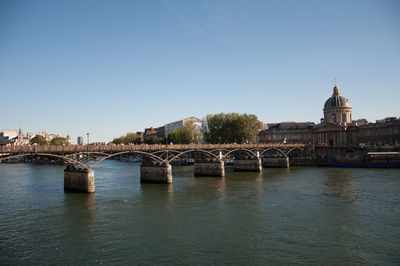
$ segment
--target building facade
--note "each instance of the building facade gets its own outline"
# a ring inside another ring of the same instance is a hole
[[[358,147],[386,147],[390,149],[398,149],[400,140],[400,118],[391,117],[376,121],[376,123],[368,123],[366,119],[362,119],[354,121],[352,119],[352,109],[349,100],[340,95],[339,88],[335,84],[332,96],[326,100],[323,109],[324,118],[322,119],[320,124],[316,125],[310,122],[294,123],[296,122],[286,122],[275,124],[268,124],[269,127],[259,132],[259,143],[295,143],[312,144],[316,146],[341,147],[347,146]]]
[[[192,116],[184,119],[169,123],[165,125],[165,138],[170,132],[181,129],[186,123],[191,122],[193,123],[198,131],[200,131],[202,124],[202,120],[198,118]]]
[[[6,145],[11,143],[13,139],[18,137],[18,131],[16,130],[1,130],[0,133],[0,145]]]
[[[300,143],[309,144],[313,142],[312,130],[315,126],[315,122],[299,122],[301,123],[293,122],[283,122],[277,123],[265,124],[263,130],[259,134],[259,143],[289,143],[291,144],[296,143]]]
[[[77,144],[79,145],[83,145],[84,143],[84,138],[82,136],[78,136],[80,137],[77,137]]]
[[[358,141],[359,145],[366,146],[385,146],[397,148],[399,147],[400,137],[400,118],[393,117],[389,117],[384,119],[376,121],[376,123],[371,123],[364,125],[359,126],[358,128],[356,137]]]
[[[323,122],[329,122],[334,123],[340,125],[345,125],[352,122],[352,109],[348,100],[340,95],[338,86],[335,83],[332,96],[326,100],[323,111],[324,115],[324,119]]]

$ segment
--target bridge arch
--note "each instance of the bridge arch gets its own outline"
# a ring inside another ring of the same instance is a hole
[[[132,151],[125,151],[112,154],[108,154],[108,155],[98,160],[91,164],[90,163],[90,167],[94,166],[98,164],[107,159],[111,158],[115,156],[126,154],[135,154],[147,156],[153,159],[162,163],[163,162],[168,163],[168,161],[162,158],[151,153],[144,152],[131,150]]]
[[[294,151],[298,150],[303,152],[308,155],[312,158],[315,158],[315,155],[314,154],[309,152],[305,149],[303,148],[296,147],[289,149],[286,154],[287,154],[287,156]]]
[[[154,155],[150,153],[138,151],[124,151],[116,153],[112,154],[109,154],[101,152],[81,152],[62,156],[62,155],[53,154],[45,153],[27,153],[8,156],[0,158],[0,161],[8,160],[9,159],[25,157],[30,156],[43,156],[55,158],[60,159],[65,162],[78,168],[88,169],[100,163],[105,160],[119,155],[126,154],[133,154],[144,155],[150,157],[155,160],[162,162],[167,162],[167,161],[158,156]],[[103,157],[92,162],[89,161],[89,159],[83,162],[76,158],[81,155],[88,155],[86,156],[95,155],[99,155]]]
[[[156,151],[151,154],[161,157],[167,153],[174,154],[180,154],[181,152],[182,151],[166,149],[164,150]]]
[[[216,153],[220,154],[218,153],[221,152],[227,152],[231,151],[228,149],[223,148],[219,149],[215,149],[210,151],[210,152],[215,154]]]
[[[51,157],[55,158],[60,159],[75,166],[79,166],[84,169],[90,168],[88,166],[76,160],[68,158],[69,157],[54,154],[42,153],[23,153],[25,154],[21,154],[3,157],[0,158],[0,161],[16,158],[18,158],[30,156],[42,156]]]
[[[223,154],[223,158],[224,158],[229,155],[235,152],[240,151],[244,151],[248,153],[253,156],[258,157],[256,153],[255,154],[252,150],[248,149],[235,149],[230,151],[228,151],[224,156]]]
[[[204,150],[192,149],[194,150],[190,150],[182,152],[181,152],[173,157],[169,160],[168,159],[168,163],[169,163],[176,159],[185,154],[196,152],[200,152],[211,156],[212,157],[216,159],[219,159],[219,156],[216,155],[209,151]]]
[[[290,149],[286,152],[287,157],[292,151],[298,150],[303,151],[305,150],[297,147],[295,147]]]
[[[282,150],[275,148],[268,148],[264,150],[260,153],[260,157],[262,157],[262,155],[263,155],[267,152],[271,150],[274,150],[283,155],[283,157],[287,157],[287,153],[286,155]]]

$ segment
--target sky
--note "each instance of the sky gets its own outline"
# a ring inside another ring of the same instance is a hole
[[[370,121],[400,114],[400,1],[379,0],[374,1],[362,0],[343,1],[191,0],[108,1],[96,0],[65,1],[57,0],[0,0],[0,129],[18,129],[20,124],[24,133],[45,131],[63,136],[70,135],[73,142],[90,132],[91,141],[109,141],[128,132],[142,131],[146,127],[156,127],[191,116],[203,118],[208,114],[235,112],[256,114],[261,122],[304,121],[319,122],[323,114],[323,104],[332,94],[335,79],[342,95],[349,100],[353,109],[353,119],[365,118]]]

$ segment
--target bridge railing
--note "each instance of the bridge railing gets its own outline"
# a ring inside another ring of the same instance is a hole
[[[305,144],[174,144],[170,145],[160,144],[146,145],[148,144],[132,145],[46,145],[42,146],[30,145],[6,146],[0,146],[0,154],[37,153],[55,153],[60,154],[64,153],[93,152],[99,152],[112,153],[128,151],[141,151],[172,150],[191,150],[200,149],[204,150],[225,149],[242,149],[265,148],[284,148],[305,147]]]

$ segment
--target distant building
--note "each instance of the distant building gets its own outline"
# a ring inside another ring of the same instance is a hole
[[[151,127],[149,128],[145,128],[145,129],[143,133],[143,138],[152,137],[152,136],[156,136],[157,133],[157,129],[155,128]]]
[[[79,145],[83,145],[84,143],[84,138],[82,136],[78,136],[80,137],[77,137],[77,144]]]
[[[15,137],[18,136],[18,130],[1,130],[0,133],[0,138],[5,138],[10,139]]]
[[[18,137],[18,133],[20,133],[16,130],[1,130],[0,133],[0,145],[6,145],[11,143],[13,139]]]
[[[161,138],[165,138],[166,134],[165,136],[165,126],[160,126],[162,127],[158,127],[156,130],[156,137]]]
[[[397,149],[399,147],[400,135],[400,118],[391,117],[376,121],[376,123],[368,123],[367,119],[352,120],[352,109],[348,100],[340,95],[338,86],[334,85],[332,96],[326,100],[323,108],[324,118],[321,119],[321,124],[316,125],[311,122],[304,122],[300,123],[290,122],[285,122],[274,124],[267,124],[268,128],[260,131],[258,137],[260,143],[297,143],[312,144],[316,146],[328,146],[332,147],[343,146],[357,146],[361,147],[372,146],[384,147]]]
[[[399,148],[400,136],[400,118],[393,117],[389,117],[384,119],[376,121],[376,123],[371,123],[363,125],[357,126],[357,134],[356,136],[358,145],[379,146]]]
[[[29,140],[30,140],[28,136],[24,136],[21,129],[17,130],[4,130],[0,131],[0,145],[22,145],[29,144]]]
[[[264,124],[266,125],[264,130],[260,131],[259,136],[259,143],[300,143],[307,144],[312,143],[312,130],[315,126],[315,122],[283,122],[279,123]]]
[[[353,124],[357,126],[367,125],[368,123],[369,122],[365,119],[359,119],[357,120],[353,120],[352,123]]]
[[[198,131],[200,131],[202,124],[202,120],[198,118],[192,116],[184,119],[169,123],[165,125],[165,135],[163,136],[167,136],[170,132],[181,129],[184,125],[190,121],[195,125]]]
[[[43,136],[46,140],[46,141],[50,142],[53,138],[58,137],[60,136],[56,134],[48,134],[47,132],[43,131],[40,132],[36,134],[34,134],[30,132],[25,135],[23,134],[21,129],[17,130],[4,130],[0,131],[0,145],[27,145],[29,144],[31,139],[37,135]],[[68,135],[66,140],[70,141],[70,139]]]
[[[52,140],[52,139],[56,137],[61,137],[57,134],[50,134],[45,131],[40,131],[42,132],[39,132],[32,136],[33,137],[37,135],[39,135],[45,138],[48,142]]]
[[[388,118],[376,121],[376,123],[368,123],[367,119],[352,120],[352,110],[349,101],[340,95],[338,87],[335,85],[332,96],[325,102],[324,109],[324,121],[313,129],[313,143],[316,145],[339,146],[385,146],[394,148],[398,148],[398,143],[400,139],[400,120],[395,117]]]
[[[32,137],[35,136],[35,134],[31,132],[28,132],[26,136],[27,136],[28,139],[34,138]]]
[[[340,125],[345,125],[352,122],[352,109],[348,100],[340,95],[338,86],[335,83],[332,96],[326,100],[323,111],[324,115],[324,122],[326,123],[331,122]]]
[[[150,127],[152,128],[146,128],[143,134],[139,135],[138,133],[139,136],[143,136],[140,138],[144,139],[143,138],[155,137],[160,138],[165,138],[165,127],[163,126],[156,128]]]
[[[184,119],[169,123],[164,125],[157,128],[149,127],[151,128],[145,128],[144,132],[137,132],[137,133],[142,139],[155,136],[155,137],[162,138],[166,138],[168,134],[169,133],[173,131],[181,129],[184,125],[190,121],[194,124],[197,130],[199,131],[201,130],[202,120],[195,117],[189,117]]]

